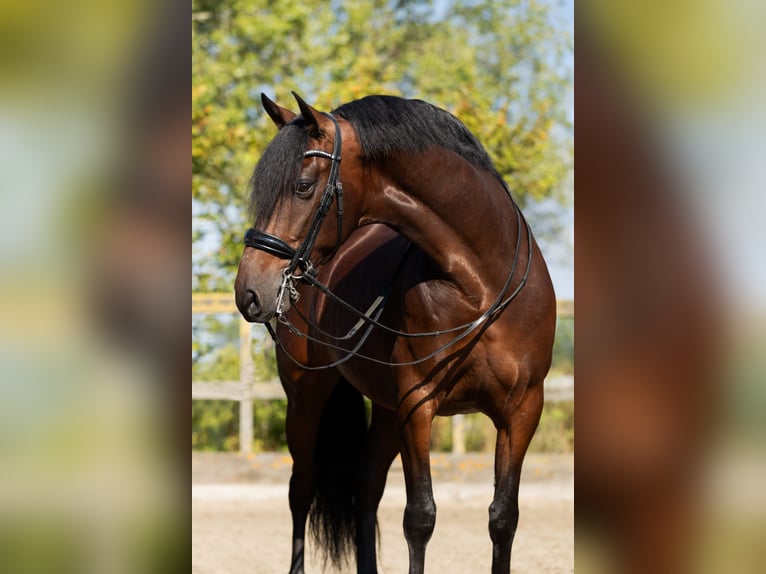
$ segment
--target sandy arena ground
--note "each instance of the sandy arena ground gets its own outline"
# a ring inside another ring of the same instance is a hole
[[[287,454],[260,454],[248,459],[230,454],[194,453],[192,472],[192,574],[270,574],[288,572],[291,526],[287,500],[287,486],[291,461]],[[463,574],[490,572],[491,548],[487,527],[487,509],[492,497],[492,454],[449,455],[433,453],[432,463],[437,519],[436,528],[426,553],[426,572]],[[512,573],[573,573],[573,455],[529,455],[525,463],[520,494],[520,520],[513,548]],[[407,571],[407,549],[401,526],[405,499],[404,483],[401,465],[397,459],[392,467],[379,515],[381,537],[379,564],[381,573],[402,573]],[[306,574],[322,573],[320,560],[312,554],[310,544],[307,559]],[[353,564],[344,571],[355,572]]]

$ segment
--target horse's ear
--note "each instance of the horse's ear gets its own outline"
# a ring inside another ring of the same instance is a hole
[[[294,90],[292,93],[298,104],[302,115],[308,126],[312,131],[321,132],[320,124],[325,121],[325,116],[304,101]]]
[[[289,110],[280,106],[270,99],[263,93],[261,93],[261,99],[263,107],[272,120],[277,126],[280,129],[294,118],[296,114]]]

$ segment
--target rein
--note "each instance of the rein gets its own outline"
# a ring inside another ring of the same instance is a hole
[[[285,325],[290,332],[309,341],[346,353],[343,357],[330,363],[318,366],[305,365],[291,355],[277,335],[275,327],[271,322],[265,325],[271,337],[290,360],[305,370],[321,370],[335,367],[354,357],[387,366],[406,366],[418,364],[429,360],[468,336],[484,323],[498,314],[516,297],[526,283],[530,272],[532,257],[531,229],[524,219],[517,205],[511,200],[517,215],[517,233],[515,254],[509,275],[493,304],[474,321],[447,329],[429,332],[409,333],[390,328],[379,321],[399,273],[403,267],[412,246],[408,245],[391,282],[375,300],[366,312],[362,312],[335,294],[329,287],[318,280],[316,268],[309,258],[322,223],[329,211],[333,198],[337,198],[336,206],[338,218],[336,250],[340,247],[342,236],[343,197],[342,185],[339,180],[339,166],[341,159],[341,134],[337,120],[332,114],[324,114],[334,122],[335,136],[332,154],[322,150],[307,150],[303,157],[321,157],[332,161],[327,183],[308,233],[302,244],[296,250],[274,235],[251,228],[245,233],[244,244],[290,262],[283,272],[281,285],[277,297],[276,320]],[[346,335],[336,336],[326,332],[295,308],[296,313],[307,325],[325,339],[301,332],[286,316],[288,304],[286,297],[295,302],[301,297],[294,284],[300,280],[318,289],[330,299],[359,319]],[[358,352],[375,328],[397,336],[413,338],[432,337],[459,332],[455,337],[426,356],[407,362],[388,362]],[[518,264],[521,244],[521,224],[523,220],[527,231],[528,254],[524,276],[509,297],[503,298],[510,286]],[[358,342],[350,349],[327,340],[346,341],[354,337],[366,323],[367,326]],[[303,271],[299,276],[294,273],[299,268]]]
[[[347,353],[343,358],[327,364],[318,366],[307,366],[291,355],[277,336],[274,326],[267,322],[266,327],[273,340],[277,343],[288,358],[298,366],[306,370],[321,370],[337,366],[354,357],[386,366],[396,367],[416,365],[429,360],[467,337],[488,320],[502,312],[516,297],[527,282],[531,267],[532,253],[531,230],[515,204],[517,216],[517,233],[516,250],[511,269],[504,285],[492,305],[479,317],[471,322],[447,329],[428,332],[409,333],[390,328],[378,321],[393,286],[393,281],[386,289],[383,296],[379,296],[367,312],[363,313],[331,291],[328,287],[310,275],[295,276],[295,280],[303,280],[323,293],[359,319],[359,320],[345,336],[334,336],[323,330],[296,309],[296,311],[303,321],[322,336],[338,341],[348,340],[357,333],[362,324],[367,324],[367,328],[357,344],[351,349],[339,345],[302,332],[288,320],[285,314],[279,314],[276,319],[286,326],[290,332],[297,336],[332,349]],[[397,336],[413,338],[424,337],[435,337],[446,334],[462,331],[440,347],[423,357],[409,361],[398,362],[386,361],[357,352],[375,327]],[[521,223],[523,219],[527,232],[528,254],[525,270],[521,280],[509,297],[503,298],[509,288],[518,264],[521,238]],[[400,269],[406,259],[406,254],[400,265]]]

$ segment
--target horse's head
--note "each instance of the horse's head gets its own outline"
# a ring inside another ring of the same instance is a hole
[[[314,266],[327,261],[352,229],[348,209],[344,219],[343,190],[340,183],[340,167],[342,152],[351,149],[354,131],[330,115],[318,112],[294,93],[299,105],[301,116],[278,105],[262,94],[262,101],[265,109],[280,131],[267,148],[256,167],[251,181],[253,210],[257,215],[254,226],[245,237],[246,246],[240,263],[235,285],[237,307],[248,321],[266,322],[289,307],[292,283],[295,277],[314,272]],[[351,172],[346,166],[343,171],[345,177]]]

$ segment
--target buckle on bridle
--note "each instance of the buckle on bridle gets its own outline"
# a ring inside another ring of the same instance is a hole
[[[282,278],[277,297],[276,310],[277,317],[281,317],[288,310],[289,302],[298,302],[300,298],[300,294],[295,286],[295,279],[299,279],[299,277],[294,276],[289,269],[285,269],[282,274]],[[289,300],[284,299],[286,292]]]

